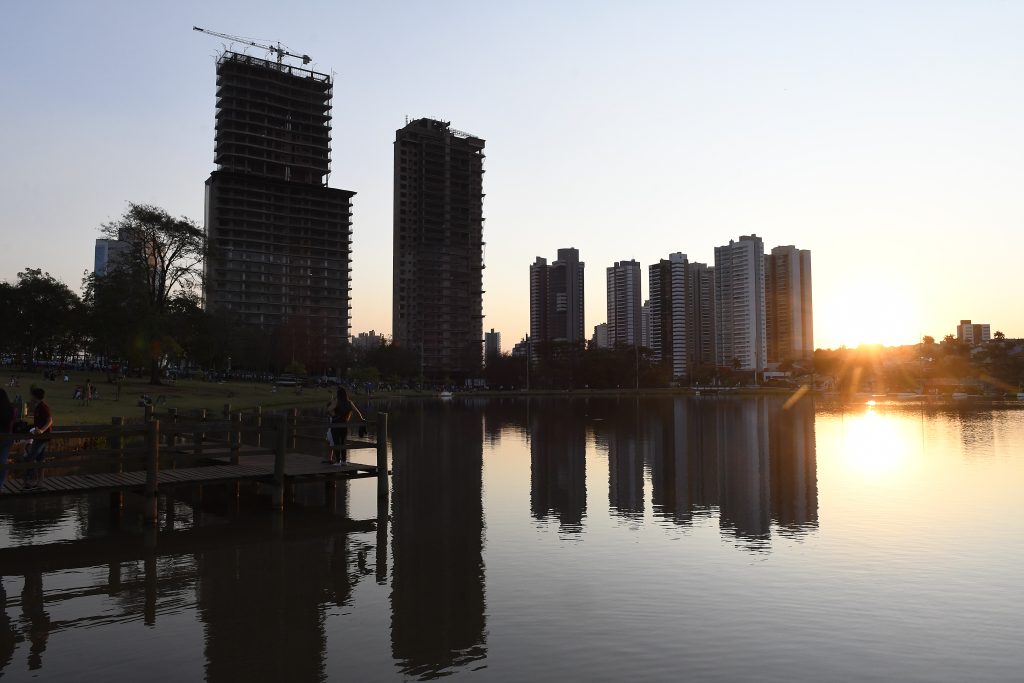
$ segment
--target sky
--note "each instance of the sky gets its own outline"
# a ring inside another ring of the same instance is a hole
[[[0,280],[13,281],[25,267],[42,268],[78,290],[102,224],[120,217],[130,202],[151,203],[202,223],[204,182],[214,167],[215,56],[230,43],[191,30],[193,26],[282,44],[313,57],[313,69],[335,75],[331,186],[353,191],[352,330],[391,333],[393,141],[406,116],[439,118],[486,140],[484,328],[500,331],[505,351],[529,330],[529,266],[538,255],[553,260],[558,248],[577,247],[586,266],[585,328],[605,321],[605,268],[620,260],[640,260],[647,295],[647,266],[680,250],[692,261],[713,263],[713,248],[747,233],[763,237],[766,250],[790,243],[812,252],[815,347],[915,343],[921,335],[944,336],[963,318],[992,325],[1010,337],[1024,337],[1024,307],[1017,302],[1024,242],[1021,182],[1024,177],[1024,90],[1018,85],[1024,62],[1024,3],[985,1],[941,2],[416,2],[5,2],[0,37],[7,63],[0,76],[0,200],[6,249],[0,250]]]

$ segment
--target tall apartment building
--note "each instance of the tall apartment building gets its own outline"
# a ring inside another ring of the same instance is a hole
[[[558,249],[556,260],[549,265],[545,258],[539,257],[530,267],[530,335],[534,343],[533,350],[534,358],[545,350],[545,342],[564,342],[582,345],[585,341],[584,322],[584,274],[585,264],[579,260],[579,252],[576,248]]]
[[[423,376],[434,381],[463,381],[480,373],[483,333],[482,293],[483,243],[482,186],[485,140],[450,128],[450,123],[424,118],[413,120],[397,131],[394,149],[394,202],[393,329],[395,342],[418,353]]]
[[[715,328],[717,364],[760,372],[764,370],[767,354],[765,311],[764,249],[762,239],[754,235],[740,237],[738,241],[730,240],[729,244],[715,248],[714,278],[716,319]]]
[[[814,355],[812,297],[811,255],[809,250],[802,250],[790,245],[774,247],[764,260],[767,351],[767,363],[777,363],[789,360],[810,360]]]
[[[485,333],[484,338],[484,353],[486,362],[498,358],[501,354],[501,334],[493,329]]]
[[[594,326],[593,335],[591,339],[591,348],[604,349],[609,348],[608,337],[608,323],[601,323]]]
[[[687,258],[685,254],[677,252],[649,267],[650,317],[650,340],[648,345],[656,361],[671,361],[673,379],[688,375],[687,310]]]
[[[710,267],[705,264],[693,262],[687,265],[687,314],[686,318],[687,360],[691,371],[699,365],[716,365],[715,308],[714,267]]]
[[[327,187],[330,159],[332,81],[329,75],[238,53],[224,52],[218,59],[215,152],[216,169],[206,182],[205,226],[212,253],[205,265],[205,306],[232,312],[238,322],[279,336],[283,354],[306,364],[310,370],[336,366],[348,344],[351,226],[351,199],[356,193]]]
[[[617,262],[607,269],[607,309],[608,345],[613,348],[618,345],[634,345],[642,342],[641,272],[640,263],[634,260]]]
[[[972,346],[985,342],[990,341],[990,324],[972,324],[972,320],[961,320],[956,329],[956,337],[958,341],[966,344]]]
[[[96,277],[103,277],[114,267],[115,267],[120,259],[128,254],[130,250],[130,245],[126,242],[120,239],[114,239],[100,238],[95,240],[94,257],[94,273]]]

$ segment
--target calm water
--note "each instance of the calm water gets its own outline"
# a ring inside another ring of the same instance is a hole
[[[1012,681],[1024,676],[1024,411],[862,407],[837,411],[804,401],[788,408],[775,399],[697,399],[422,402],[390,405],[394,473],[389,525],[377,529],[376,483],[364,479],[328,492],[322,484],[301,487],[281,518],[268,511],[261,491],[245,487],[238,498],[214,487],[167,502],[160,533],[142,533],[130,507],[120,522],[111,515],[107,496],[0,502],[0,679],[122,679],[185,680],[412,680],[448,676],[494,680]]]

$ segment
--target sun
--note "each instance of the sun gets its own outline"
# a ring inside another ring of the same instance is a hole
[[[865,344],[899,345],[915,343],[920,333],[919,308],[917,298],[909,287],[897,279],[881,278],[841,285],[838,289],[823,293],[814,303],[816,346],[824,348],[836,348],[840,346],[855,347]]]

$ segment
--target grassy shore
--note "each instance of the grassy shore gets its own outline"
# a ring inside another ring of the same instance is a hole
[[[123,380],[118,399],[115,386],[105,382],[102,375],[79,373],[69,375],[69,382],[42,380],[40,375],[31,377],[23,373],[19,375],[20,388],[5,388],[10,398],[20,395],[27,401],[31,384],[44,387],[58,428],[86,424],[107,424],[113,416],[132,417],[141,416],[144,409],[137,404],[144,393],[154,401],[159,413],[173,407],[184,415],[205,408],[212,415],[219,415],[225,404],[230,404],[233,411],[246,411],[261,405],[265,410],[320,407],[326,405],[331,393],[329,389],[305,388],[300,392],[295,388],[279,388],[276,392],[266,383],[230,382],[219,383],[194,380],[181,380],[160,386],[151,386],[146,379],[130,378]],[[478,391],[456,394],[455,398],[472,397],[546,397],[679,396],[696,394],[693,388],[664,388],[660,389],[592,389],[509,391]],[[88,403],[73,398],[76,386],[84,386],[88,379],[93,379],[100,397]],[[433,398],[438,395],[432,391],[375,392],[373,398]],[[772,388],[741,388],[730,391],[730,395],[789,394],[793,390]],[[352,396],[358,402],[368,399],[363,393]]]

